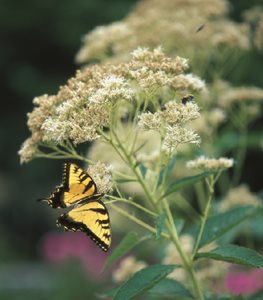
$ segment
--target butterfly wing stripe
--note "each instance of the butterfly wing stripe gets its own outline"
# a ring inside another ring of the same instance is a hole
[[[108,251],[111,241],[111,231],[109,218],[107,210],[104,204],[100,200],[90,201],[77,206],[66,214],[62,215],[58,220],[58,224],[64,227],[65,230],[70,230],[74,231],[79,230],[85,233],[105,251]]]
[[[66,163],[63,168],[62,185],[58,186],[48,199],[46,199],[49,205],[54,208],[67,207],[80,202],[85,198],[92,198],[93,195],[97,195],[97,189],[96,185],[90,176],[83,169],[72,163]]]
[[[94,187],[93,193],[96,193],[96,186],[95,186],[93,181],[91,179],[87,185],[85,185],[85,187],[82,193],[84,194],[88,191],[93,187]],[[82,182],[85,180],[81,181]]]
[[[82,171],[83,174],[81,174],[80,178],[81,176],[80,181],[81,183],[89,177],[89,175],[88,174],[84,174],[84,171],[83,173]]]
[[[75,231],[79,230],[83,232],[89,236],[103,251],[107,252],[109,248],[110,244],[110,242],[107,242],[107,243],[103,241],[95,234],[84,224],[80,222],[76,222],[71,219],[67,214],[63,214],[58,218],[57,223],[58,226],[63,226],[63,227],[66,231],[69,230]],[[110,241],[110,239],[111,235],[107,235],[107,240]]]
[[[104,215],[107,214],[107,210],[104,208],[90,208],[89,210],[99,213]]]

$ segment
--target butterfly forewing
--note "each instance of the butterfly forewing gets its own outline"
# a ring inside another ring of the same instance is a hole
[[[76,165],[71,163],[72,164],[65,164],[64,168],[63,179],[63,184],[65,188],[64,195],[63,194],[64,200],[65,206],[69,206],[79,201],[84,198],[89,197],[97,193],[97,189],[95,184],[91,177],[81,168]]]
[[[95,194],[97,194],[97,189],[95,184],[91,177],[81,168],[75,164],[71,163],[64,164],[62,185],[58,186],[55,190],[47,200],[50,205],[54,208],[67,207],[77,203],[83,199],[87,197],[91,197]]]
[[[63,226],[65,230],[75,231],[79,230],[87,234],[93,241],[97,243],[100,248],[104,251],[108,251],[111,243],[111,231],[109,217],[108,212],[104,204],[99,200],[88,200],[88,202],[84,204],[73,209],[67,213],[60,216],[56,224]]]

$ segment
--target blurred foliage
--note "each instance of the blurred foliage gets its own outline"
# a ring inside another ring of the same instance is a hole
[[[0,299],[7,299],[78,299],[82,299],[84,295],[93,295],[96,288],[96,283],[87,284],[86,274],[81,275],[79,266],[69,270],[62,270],[56,275],[52,269],[41,266],[29,266],[27,272],[23,272],[20,262],[36,260],[39,255],[38,244],[43,233],[55,228],[55,218],[50,211],[35,201],[39,197],[47,195],[60,178],[61,162],[50,161],[46,162],[38,161],[21,167],[17,153],[22,142],[28,135],[26,124],[26,113],[31,110],[33,97],[46,93],[55,93],[60,85],[64,84],[69,77],[73,76],[77,68],[74,59],[76,53],[79,48],[81,37],[96,26],[102,24],[107,24],[126,15],[136,1],[132,0],[100,0],[96,1],[88,0],[65,1],[13,0],[0,0],[0,36],[1,42],[0,55],[1,88],[0,167],[0,232],[1,236],[0,253]],[[58,289],[56,293],[51,289],[40,286],[32,289],[33,281],[27,288],[27,282],[33,279],[36,274],[38,280],[56,285]],[[72,295],[80,285],[87,287],[76,294]],[[15,282],[21,282],[21,286],[16,286]],[[6,262],[13,262],[10,266]]]

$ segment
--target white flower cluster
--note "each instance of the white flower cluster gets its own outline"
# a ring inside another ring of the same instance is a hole
[[[170,153],[174,152],[179,144],[200,144],[201,141],[199,135],[191,129],[185,126],[187,122],[194,120],[200,116],[199,109],[198,105],[192,101],[184,103],[178,103],[174,100],[166,103],[163,110],[153,113],[149,112],[143,113],[139,116],[139,120],[138,125],[141,129],[146,130],[156,130],[160,133],[163,138],[163,143],[162,148],[164,152]]]
[[[207,158],[204,156],[200,156],[199,158],[187,162],[187,167],[191,169],[199,169],[205,171],[218,171],[230,168],[234,165],[234,160],[232,159],[222,157],[218,159],[215,159]]]

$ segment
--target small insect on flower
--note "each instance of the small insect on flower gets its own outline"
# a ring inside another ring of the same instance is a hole
[[[183,96],[181,100],[182,104],[184,104],[184,105],[188,102],[190,102],[194,101],[194,96],[192,94],[188,94],[188,95]]]
[[[57,225],[62,227],[67,231],[69,230],[74,231],[81,231],[88,235],[104,252],[108,251],[111,243],[111,230],[109,217],[107,209],[101,200],[103,194],[99,193],[95,183],[89,174],[75,164],[71,163],[64,164],[62,184],[56,187],[53,193],[48,198],[40,199],[40,201],[46,201],[53,208],[59,208],[74,207],[67,213],[65,213],[60,216],[57,221]]]

